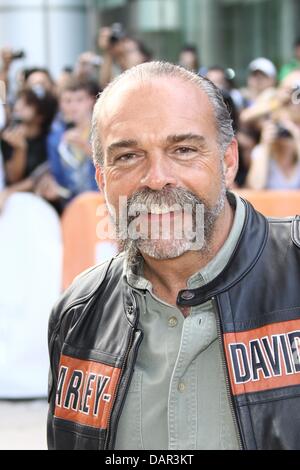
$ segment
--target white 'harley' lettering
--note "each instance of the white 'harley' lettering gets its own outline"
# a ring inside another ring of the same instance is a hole
[[[88,414],[92,411],[94,416],[98,416],[101,399],[102,401],[109,402],[111,398],[111,395],[105,392],[108,388],[110,377],[105,375],[91,373],[85,374],[80,370],[74,370],[69,380],[67,380],[67,367],[61,366],[59,373],[57,390],[56,395],[56,406],[67,409],[71,409],[79,413]],[[93,407],[91,411],[91,403],[93,403]]]

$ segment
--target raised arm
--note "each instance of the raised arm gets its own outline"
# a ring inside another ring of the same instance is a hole
[[[260,144],[253,150],[252,160],[246,181],[246,186],[250,189],[260,190],[266,187],[270,161],[271,157],[272,145],[276,136],[277,130],[276,125],[270,121],[266,121],[263,126]]]

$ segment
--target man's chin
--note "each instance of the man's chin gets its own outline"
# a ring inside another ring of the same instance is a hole
[[[177,240],[172,242],[160,240],[155,242],[147,240],[142,240],[137,243],[137,247],[141,255],[146,255],[154,259],[161,260],[174,259],[179,257],[183,255],[187,252],[193,250],[193,243],[187,241]]]

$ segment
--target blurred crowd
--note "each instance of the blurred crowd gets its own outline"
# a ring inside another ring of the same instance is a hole
[[[23,56],[22,52],[6,48],[0,49],[0,84],[6,84],[6,104],[0,107],[0,244],[2,249],[0,271],[2,287],[0,302],[0,329],[1,369],[6,371],[0,381],[0,398],[40,397],[46,395],[48,361],[46,336],[49,311],[61,290],[62,265],[61,260],[60,216],[71,201],[84,192],[97,190],[91,152],[90,135],[92,112],[98,94],[116,76],[131,67],[155,58],[144,43],[126,34],[120,24],[100,28],[98,39],[98,53],[87,51],[79,56],[75,64],[64,68],[55,80],[48,69],[39,66],[22,70],[14,77],[12,64]],[[218,65],[207,67],[201,60],[201,52],[193,45],[185,45],[178,53],[178,64],[211,80],[221,91],[230,111],[239,147],[240,162],[234,188],[271,189],[300,189],[300,39],[295,41],[290,62],[278,68],[266,57],[253,58],[246,71],[246,81],[241,88],[241,79],[229,65],[226,69]],[[25,372],[16,382],[15,369]],[[57,214],[48,205],[53,206]]]
[[[37,67],[21,70],[16,78],[11,76],[11,64],[23,55],[6,47],[0,51],[1,61],[0,79],[6,84],[6,104],[0,108],[0,213],[11,194],[24,191],[36,193],[48,201],[61,214],[68,203],[76,196],[86,191],[96,190],[93,165],[91,157],[90,130],[92,111],[97,95],[111,80],[123,71],[143,62],[155,59],[146,45],[125,33],[119,23],[100,29],[98,39],[99,53],[87,51],[81,54],[73,67],[66,67],[55,81],[47,68]],[[239,80],[233,69],[219,66],[207,67],[201,63],[201,52],[193,45],[185,45],[178,55],[178,64],[210,79],[221,91],[230,110],[240,150],[240,163],[235,185],[252,189],[300,189],[300,38],[295,42],[290,61],[279,69],[266,57],[253,58],[248,67],[246,82],[242,88],[238,86]]]

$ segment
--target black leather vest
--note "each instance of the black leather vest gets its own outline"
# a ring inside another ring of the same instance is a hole
[[[268,220],[254,209],[248,202],[244,201],[246,211],[245,222],[237,245],[226,267],[213,281],[198,289],[179,291],[177,301],[178,305],[197,305],[212,299],[215,307],[220,343],[232,412],[241,447],[245,449],[300,449],[300,239],[300,217]],[[49,387],[48,443],[50,449],[113,449],[118,421],[124,405],[138,350],[144,332],[137,329],[139,314],[134,294],[123,275],[123,256],[119,255],[111,261],[95,267],[79,276],[64,294],[53,310],[49,325],[49,345],[51,364]]]

